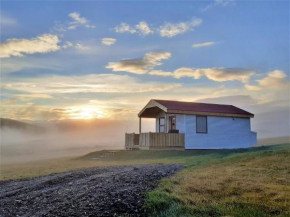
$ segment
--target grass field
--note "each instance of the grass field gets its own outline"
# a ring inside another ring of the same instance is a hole
[[[108,157],[100,161],[92,160],[93,157],[100,155],[101,152],[94,152],[79,158],[69,159],[70,158],[48,160],[22,164],[20,165],[7,165],[1,167],[1,180],[29,178],[53,173],[57,173],[85,167],[161,163],[179,163],[184,165],[185,169],[171,178],[163,180],[155,191],[148,193],[146,207],[152,216],[246,216],[290,216],[290,144],[272,146],[230,150],[201,150],[179,151],[122,151]]]
[[[211,163],[200,164],[198,159],[187,164],[187,168],[171,179],[163,180],[156,190],[148,194],[147,207],[153,216],[173,216],[258,216],[290,216],[290,156],[289,145],[282,145],[280,146],[272,146],[267,149],[263,148],[259,149],[250,149],[250,152],[244,153],[236,153],[228,155],[218,154],[213,158],[209,158]]]

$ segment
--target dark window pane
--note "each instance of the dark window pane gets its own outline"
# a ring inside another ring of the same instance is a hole
[[[207,133],[207,117],[205,116],[197,116],[196,119],[196,132],[199,133]]]

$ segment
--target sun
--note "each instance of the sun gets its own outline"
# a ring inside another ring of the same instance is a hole
[[[89,107],[80,107],[82,108],[77,108],[71,109],[69,113],[69,117],[72,119],[81,119],[88,120],[96,118],[104,118],[103,111],[97,108]]]

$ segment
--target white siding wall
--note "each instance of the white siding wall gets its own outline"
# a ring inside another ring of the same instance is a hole
[[[168,114],[168,116],[176,116],[176,129],[178,129],[180,133],[185,133],[185,145],[186,149],[211,149],[234,148],[246,148],[256,144],[257,142],[257,136],[255,132],[251,132],[250,118],[239,118],[225,117],[207,116],[207,120],[208,132],[207,134],[200,133],[196,133],[196,115],[190,115]],[[156,119],[156,132],[160,131],[159,130],[159,117],[165,117],[165,113],[161,112]],[[169,127],[168,118],[167,123],[167,132]]]

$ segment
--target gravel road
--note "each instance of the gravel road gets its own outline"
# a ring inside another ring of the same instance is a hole
[[[181,165],[171,164],[157,164],[155,165],[146,165],[93,168],[77,170],[59,174],[55,174],[27,180],[13,181],[4,181],[0,182],[0,216],[6,217],[13,216],[25,216],[29,217],[36,216],[146,216],[146,212],[142,208],[144,201],[144,192],[152,190],[161,179],[172,175],[183,168]]]

